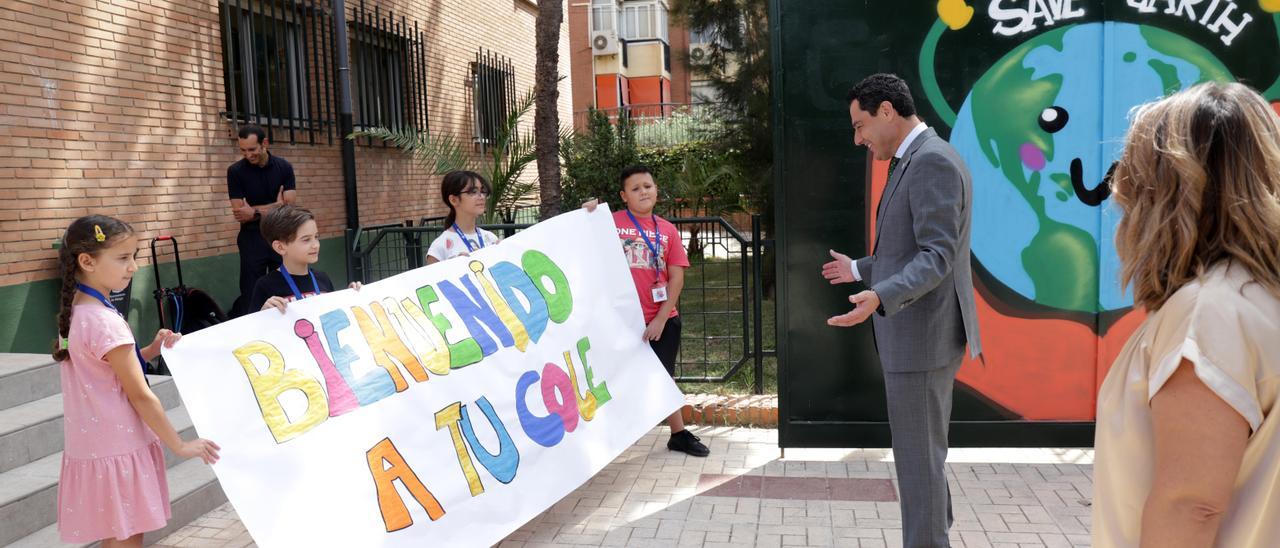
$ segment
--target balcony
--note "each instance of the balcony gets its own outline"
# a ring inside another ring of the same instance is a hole
[[[620,38],[631,41],[661,41],[669,44],[669,21],[668,10],[663,2],[652,0],[628,1],[618,4],[610,0],[593,2],[591,7],[590,32],[607,31],[617,31]]]

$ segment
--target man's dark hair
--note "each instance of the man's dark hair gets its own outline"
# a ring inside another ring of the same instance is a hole
[[[265,131],[261,126],[254,124],[249,124],[240,128],[238,134],[238,138],[245,139],[251,135],[256,136],[259,144],[266,142],[267,138],[267,135]]]
[[[878,73],[865,78],[850,89],[847,95],[847,103],[851,105],[856,100],[859,104],[859,108],[874,115],[882,102],[889,101],[899,115],[905,117],[915,115],[916,111],[910,90],[905,81],[894,74]]]
[[[308,221],[314,220],[313,214],[307,209],[297,206],[286,204],[272,210],[264,216],[260,224],[260,231],[265,240],[269,243],[276,241],[280,241],[286,244],[292,243],[296,239],[299,228]]]
[[[634,175],[641,174],[649,174],[652,178],[653,172],[648,166],[636,164],[625,168],[620,173],[618,181],[619,190],[625,190],[625,184],[628,178]]]

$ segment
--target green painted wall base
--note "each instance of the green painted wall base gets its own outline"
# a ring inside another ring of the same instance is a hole
[[[0,287],[0,337],[0,353],[42,353],[50,351],[55,335],[59,282],[56,278],[23,284]],[[237,253],[184,260],[182,266],[184,281],[188,287],[198,288],[210,294],[227,311],[238,295],[239,261]],[[159,324],[153,292],[156,286],[152,266],[140,268],[133,278],[128,318],[140,343],[149,343]],[[328,274],[336,287],[344,287],[348,282],[346,272],[346,256],[343,238],[339,237],[321,241],[321,259],[315,267]],[[161,282],[166,287],[177,285],[177,276],[168,246],[157,246],[157,251],[161,253],[159,266]]]

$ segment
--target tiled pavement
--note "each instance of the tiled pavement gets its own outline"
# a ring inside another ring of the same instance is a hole
[[[587,483],[501,542],[500,548],[568,546],[700,547],[787,546],[893,547],[902,545],[891,453],[886,450],[791,449],[780,459],[776,429],[706,427],[693,429],[712,448],[712,456],[702,460],[666,450],[667,429],[662,426],[650,432]],[[952,449],[947,463],[956,520],[950,536],[954,547],[1067,547],[1088,545],[1093,451],[1073,449]],[[158,546],[252,546],[252,541],[229,504],[223,506],[159,542]]]

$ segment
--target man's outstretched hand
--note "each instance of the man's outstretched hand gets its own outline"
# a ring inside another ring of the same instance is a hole
[[[844,314],[832,317],[827,320],[828,325],[840,327],[851,327],[859,324],[867,320],[870,316],[880,305],[880,300],[877,294],[871,289],[849,296],[849,301],[855,305],[854,309]]]
[[[852,271],[851,259],[847,256],[833,250],[828,250],[833,260],[823,265],[822,274],[832,285],[840,283],[851,283],[855,281]]]

